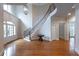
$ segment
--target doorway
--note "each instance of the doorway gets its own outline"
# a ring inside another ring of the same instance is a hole
[[[64,34],[65,30],[65,23],[60,23],[59,26],[59,39],[65,39],[65,32]]]

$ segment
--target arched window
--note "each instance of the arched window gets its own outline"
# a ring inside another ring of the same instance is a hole
[[[9,21],[4,21],[4,37],[8,37],[11,36],[16,35],[16,29],[15,24]]]

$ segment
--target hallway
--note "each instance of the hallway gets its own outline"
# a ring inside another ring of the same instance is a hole
[[[69,41],[61,40],[55,40],[50,42],[44,41],[40,42],[42,41],[35,41],[27,42],[26,40],[20,39],[18,40],[13,42],[7,45],[5,48],[4,56],[77,56],[77,55],[74,51],[70,50]]]

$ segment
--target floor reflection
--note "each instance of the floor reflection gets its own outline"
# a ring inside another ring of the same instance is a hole
[[[4,56],[11,56],[15,55],[16,51],[16,45],[14,44],[11,46],[10,46],[4,50]]]
[[[4,56],[73,56],[77,55],[75,52],[70,50],[71,47],[73,50],[74,46],[73,48],[74,44],[73,45],[74,42],[72,38],[69,45],[69,41],[67,40],[57,40],[49,42],[45,41],[40,42],[42,41],[33,41],[29,42],[25,40],[21,39],[22,40],[18,40],[10,44],[9,44],[5,47]],[[70,44],[70,48],[69,46]]]
[[[74,38],[70,38],[70,49],[73,50],[74,50]]]

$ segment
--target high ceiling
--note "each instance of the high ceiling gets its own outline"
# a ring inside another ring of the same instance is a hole
[[[67,16],[68,13],[74,14],[75,10],[76,9],[71,7],[75,5],[74,3],[57,3],[55,4],[57,8],[57,13],[53,16],[58,16],[62,17],[63,15],[63,17]],[[39,7],[40,6],[42,6],[48,4],[48,3],[35,3],[32,5],[35,5]],[[49,3],[49,4],[50,4],[51,3]]]
[[[57,8],[57,13],[53,16],[65,16],[63,17],[67,16],[68,12],[69,13],[73,14],[75,12],[75,8],[73,8],[71,7],[75,5],[72,3],[57,3],[55,4]]]
[[[57,3],[55,4],[57,8],[57,13],[53,16],[62,16],[60,17],[64,16],[63,17],[67,16],[68,13],[72,13],[72,14],[76,11],[74,10],[76,9],[71,7],[75,4],[73,3]],[[46,4],[50,5],[50,3],[33,3],[31,4],[35,5],[39,7],[39,6],[48,5]],[[11,2],[11,5],[27,5],[27,3],[14,3],[12,4]],[[10,3],[9,2],[9,4],[10,4]]]

